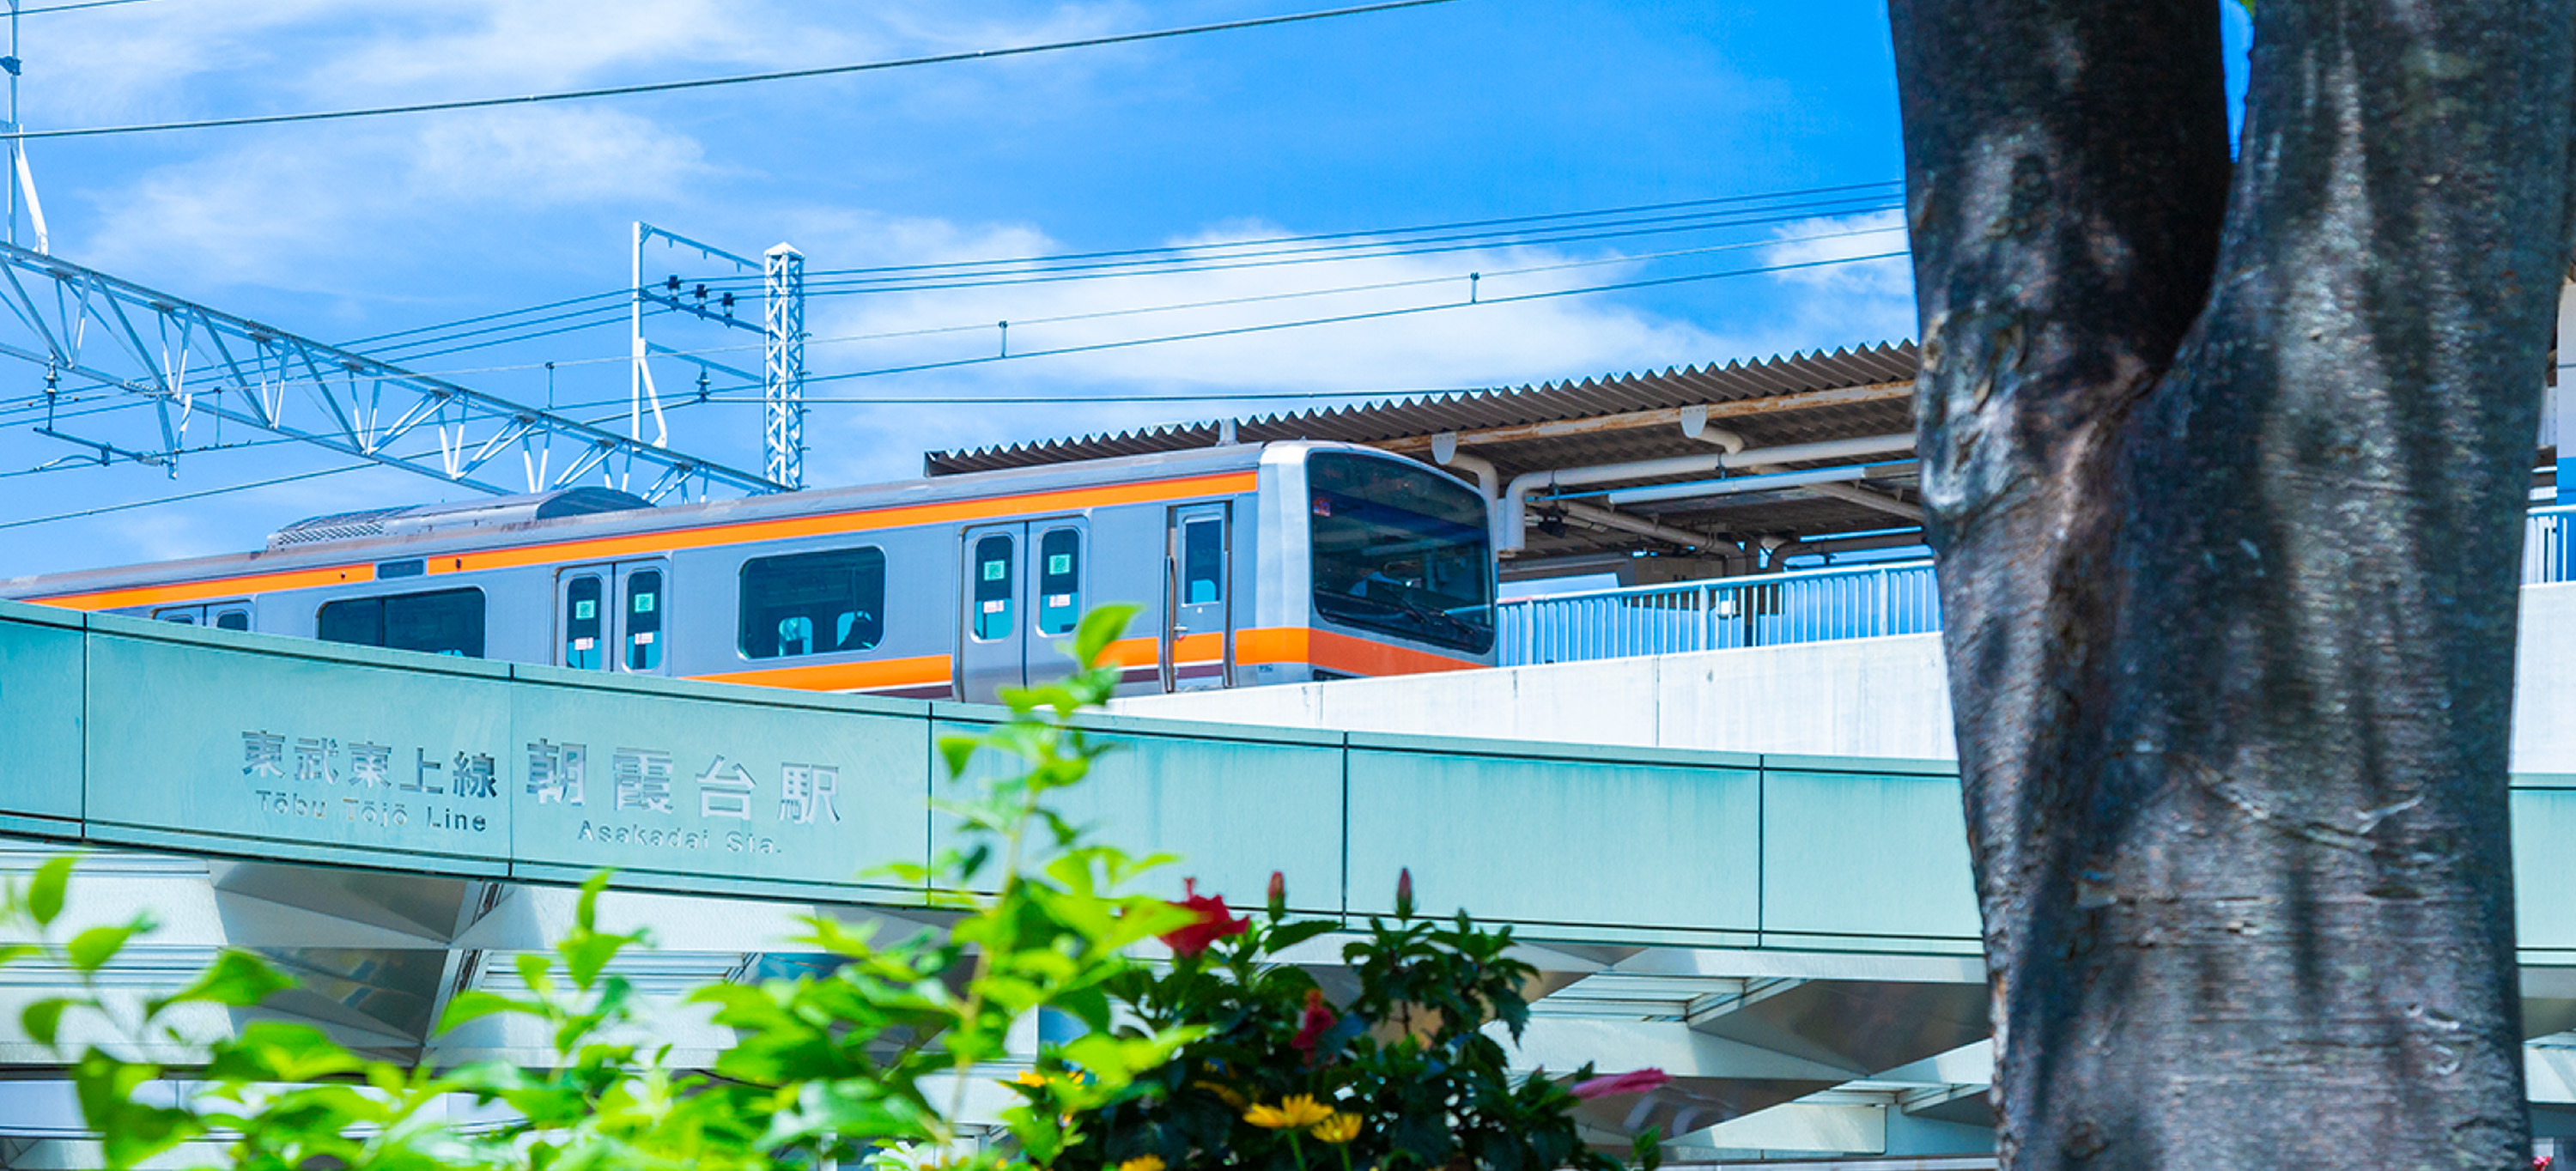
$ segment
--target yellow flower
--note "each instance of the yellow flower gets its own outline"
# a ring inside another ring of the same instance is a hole
[[[1210,1080],[1201,1079],[1191,1082],[1194,1086],[1208,1091],[1232,1108],[1240,1112],[1247,1108],[1249,1104],[1243,1095],[1229,1087]]]
[[[1158,1156],[1150,1154],[1126,1160],[1119,1164],[1117,1171],[1166,1171],[1166,1162]]]
[[[1255,1104],[1243,1112],[1245,1121],[1257,1127],[1276,1130],[1305,1128],[1326,1120],[1334,1113],[1330,1108],[1318,1103],[1309,1095],[1294,1095],[1285,1099],[1276,1107]]]
[[[1323,1120],[1308,1128],[1311,1135],[1324,1143],[1337,1145],[1350,1142],[1360,1134],[1362,1119],[1356,1114],[1335,1111]]]
[[[1035,1088],[1043,1088],[1047,1083],[1047,1079],[1035,1069],[1020,1071],[1013,1080],[1013,1084]]]

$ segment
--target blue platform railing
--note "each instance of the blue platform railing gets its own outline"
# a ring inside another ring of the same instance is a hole
[[[1940,628],[1939,602],[1930,560],[1914,560],[1865,566],[1549,595],[1505,601],[1498,608],[1498,646],[1502,665],[1511,666],[1935,632]],[[2526,585],[2576,581],[2576,505],[2534,509],[2527,524],[2522,571]]]

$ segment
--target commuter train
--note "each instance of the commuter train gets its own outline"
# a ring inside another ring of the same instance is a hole
[[[1279,441],[665,507],[605,488],[318,517],[279,530],[261,552],[0,581],[0,597],[173,621],[432,653],[825,691],[976,700],[1068,670],[1064,649],[1085,610],[1113,601],[1142,608],[1113,654],[1130,693],[1473,668],[1493,663],[1495,570],[1483,499],[1474,488],[1420,463],[1356,445]]]

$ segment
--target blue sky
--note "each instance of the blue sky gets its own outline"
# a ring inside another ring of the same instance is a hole
[[[1902,159],[1884,9],[1873,0],[1649,3],[1602,0],[1465,0],[1429,8],[1071,53],[551,106],[35,143],[31,159],[59,256],[310,336],[338,342],[625,286],[631,221],[641,219],[747,254],[788,239],[822,269],[1182,244],[1598,209],[1898,179]],[[25,120],[39,129],[475,97],[853,62],[1243,18],[1321,6],[1265,1],[768,3],[760,0],[148,0],[24,18]],[[1903,264],[1885,261],[817,385],[818,398],[1046,397],[1049,405],[818,403],[809,423],[809,479],[821,486],[911,477],[924,450],[1236,414],[1263,403],[1086,403],[1105,395],[1315,394],[1510,385],[1893,339],[1912,332]],[[1696,233],[1102,281],[817,297],[808,317],[816,376],[990,352],[990,329],[841,343],[827,339],[1438,278],[1450,282],[1013,329],[1014,350],[1340,314],[1457,297],[1465,273],[1594,264],[1483,281],[1486,295],[1899,250],[1892,212]],[[371,471],[62,523],[0,529],[0,576],[244,549],[299,515],[457,496],[431,479]],[[341,462],[327,452],[268,446],[184,459],[178,477],[131,465],[0,479],[0,523],[273,477]],[[559,402],[623,396],[623,319],[604,327],[412,363],[499,394],[542,401],[551,360]],[[674,447],[757,467],[758,410],[714,405],[672,415]],[[68,450],[17,425],[0,434],[0,472],[41,465]],[[98,437],[145,442],[141,411],[82,420]],[[654,340],[688,348],[752,340],[655,324]],[[41,370],[0,364],[0,399],[37,390]],[[1734,251],[1648,258],[1725,243]]]

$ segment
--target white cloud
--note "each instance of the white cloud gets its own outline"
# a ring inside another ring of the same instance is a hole
[[[659,198],[706,169],[699,143],[632,115],[603,108],[485,111],[406,126],[342,127],[318,144],[311,133],[277,136],[147,171],[127,188],[94,196],[96,227],[66,249],[67,255],[106,270],[189,287],[241,284],[306,289],[370,277],[346,263],[347,256],[383,249],[387,241],[418,238],[445,220],[489,214],[526,215],[569,204],[605,204],[622,214],[632,203]]]
[[[1780,348],[1812,348],[1881,342],[1913,337],[1916,327],[1912,274],[1901,212],[1893,210],[1862,215],[1804,220],[1774,229],[1775,243],[1763,252],[1765,266],[1811,265],[1774,274],[1783,291],[1781,322],[1773,334],[1792,341]],[[1854,260],[1896,253],[1885,259]]]

